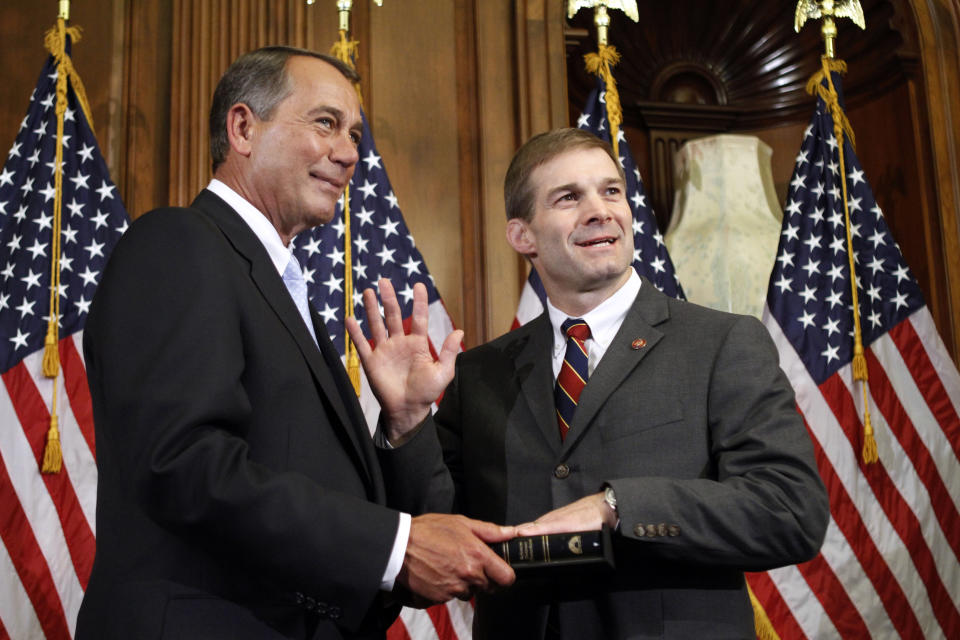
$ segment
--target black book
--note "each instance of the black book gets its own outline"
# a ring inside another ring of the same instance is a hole
[[[518,537],[505,542],[490,544],[491,548],[520,574],[532,571],[538,573],[555,569],[569,569],[580,567],[587,569],[614,569],[614,563],[610,529],[605,526],[599,530]]]

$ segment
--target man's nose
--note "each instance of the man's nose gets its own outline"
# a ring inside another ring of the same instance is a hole
[[[359,160],[359,154],[358,147],[353,140],[350,132],[346,132],[336,136],[332,146],[330,156],[331,160],[345,167],[353,167]]]
[[[611,219],[612,215],[609,210],[607,203],[599,192],[592,191],[584,194],[581,202],[582,220],[583,224],[602,223]]]

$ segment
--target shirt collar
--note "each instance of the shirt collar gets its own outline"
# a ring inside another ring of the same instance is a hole
[[[615,336],[639,292],[642,282],[635,270],[631,267],[629,279],[614,293],[594,308],[581,317],[590,328],[592,340],[599,344],[605,351]],[[554,333],[554,351],[565,349],[567,337],[561,332],[561,325],[569,316],[564,312],[558,309],[547,299],[547,310]]]
[[[278,272],[282,276],[292,256],[292,242],[290,247],[284,246],[281,237],[265,215],[235,191],[224,183],[216,179],[212,179],[207,188],[226,202],[244,221],[251,229],[263,245]]]

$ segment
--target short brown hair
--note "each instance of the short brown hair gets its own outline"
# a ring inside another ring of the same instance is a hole
[[[532,137],[516,152],[507,171],[504,183],[504,197],[507,220],[518,218],[529,221],[533,215],[535,194],[529,179],[535,169],[556,157],[571,150],[599,148],[604,150],[614,162],[621,179],[625,179],[624,171],[610,144],[604,140],[584,130],[573,128],[559,128]]]
[[[348,65],[333,56],[299,48],[283,46],[268,46],[243,54],[232,63],[222,76],[214,92],[209,118],[210,136],[210,150],[214,172],[223,163],[229,150],[229,142],[226,130],[226,117],[231,107],[239,103],[246,104],[257,117],[263,120],[269,120],[278,104],[288,97],[292,90],[286,70],[287,61],[293,56],[303,56],[317,58],[333,66],[345,77],[353,83],[359,82],[359,75]]]

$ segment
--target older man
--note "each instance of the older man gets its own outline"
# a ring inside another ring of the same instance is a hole
[[[515,524],[524,536],[595,529],[605,524],[614,529],[615,573],[594,575],[557,574],[547,582],[519,581],[513,589],[476,599],[475,638],[505,639],[750,638],[756,636],[743,573],[804,561],[817,553],[828,522],[828,504],[807,434],[769,336],[756,319],[714,311],[664,296],[633,270],[632,220],[621,168],[608,145],[586,132],[565,128],[534,137],[515,155],[505,179],[508,243],[538,270],[548,297],[545,313],[527,325],[458,356],[455,375],[434,418],[421,406],[410,414],[419,424],[384,430],[393,448],[380,451],[392,497],[412,512],[453,509],[474,517]],[[358,344],[368,374],[385,397],[403,362],[389,357],[401,338],[390,327],[398,314],[388,289],[385,299],[388,326],[374,331],[376,348]]]
[[[446,515],[409,516],[387,507],[381,471],[355,395],[320,318],[309,305],[299,265],[291,252],[290,241],[300,231],[329,222],[358,159],[361,118],[352,71],[332,57],[274,46],[241,56],[227,71],[216,88],[210,118],[214,179],[188,208],[157,209],[137,220],[116,247],[89,313],[84,347],[95,418],[98,466],[97,555],[78,621],[77,638],[380,638],[396,614],[393,595],[423,603],[441,601],[512,581],[514,573],[484,543],[512,536],[513,529]],[[399,396],[419,398],[418,381],[450,375],[459,335],[452,335],[439,362],[420,361]],[[425,334],[425,304],[417,316]]]

